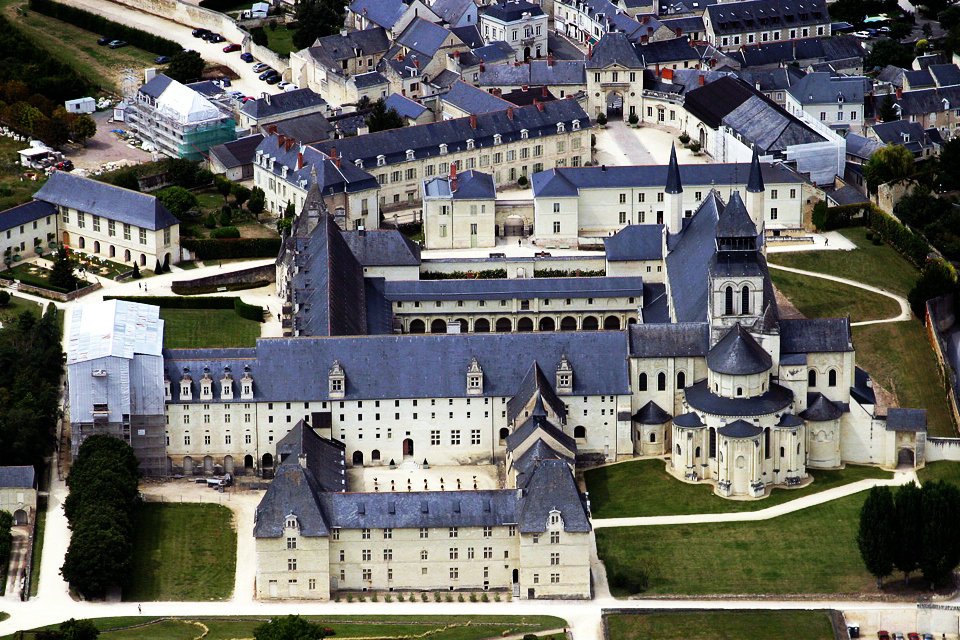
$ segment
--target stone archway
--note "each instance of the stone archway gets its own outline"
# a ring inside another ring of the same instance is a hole
[[[273,466],[273,457],[271,453],[266,453],[262,455],[261,467],[264,469],[271,469]]]
[[[436,319],[431,322],[430,328],[430,332],[436,334],[441,334],[447,332],[447,325],[445,321],[441,319]]]
[[[23,509],[17,509],[13,515],[13,519],[14,525],[24,525],[29,524],[28,513]]]
[[[605,111],[608,119],[623,119],[624,95],[617,91],[608,91],[605,96]]]
[[[904,447],[898,450],[897,459],[897,468],[903,467],[914,468],[915,466],[915,454],[913,449]]]
[[[408,333],[413,334],[421,334],[425,333],[425,324],[423,320],[418,319],[414,319],[409,323]]]
[[[577,323],[576,318],[570,316],[566,316],[561,320],[560,325],[560,331],[577,331]]]
[[[254,460],[252,455],[248,454],[244,456],[244,470],[253,470],[254,466]]]
[[[506,218],[503,225],[504,232],[504,236],[511,237],[521,237],[525,236],[526,220],[522,216],[516,215],[511,215]]]
[[[414,454],[414,443],[411,438],[407,438],[403,440],[402,446],[403,458],[412,457]]]

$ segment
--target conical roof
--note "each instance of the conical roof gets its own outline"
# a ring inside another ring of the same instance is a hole
[[[675,146],[671,144],[671,153],[669,161],[665,189],[665,193],[672,194],[678,194],[683,192],[681,181]]]
[[[747,192],[756,193],[762,193],[765,189],[763,181],[762,174],[759,162],[759,156],[756,147],[754,147],[752,156],[750,172],[746,188]]]
[[[710,370],[716,373],[732,375],[749,375],[762,373],[769,370],[772,366],[772,358],[754,338],[751,334],[737,323],[710,351],[707,356],[707,363]]]
[[[657,425],[664,424],[673,417],[653,401],[650,401],[639,409],[632,417],[633,421],[640,424],[653,425]]]
[[[756,225],[751,218],[739,193],[734,191],[719,218],[716,233],[716,238],[756,238],[758,233]]]
[[[842,414],[840,408],[821,393],[817,392],[809,400],[807,409],[799,414],[803,419],[810,421],[819,422],[837,420]]]

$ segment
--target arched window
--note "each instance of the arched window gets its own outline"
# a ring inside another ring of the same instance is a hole
[[[638,391],[647,391],[647,373],[640,373],[638,381]]]
[[[780,447],[780,456],[782,459],[785,455],[785,449],[784,447]]]
[[[771,445],[771,432],[769,427],[764,430],[764,455],[765,459],[769,459],[771,455],[770,447]]]
[[[374,449],[371,453],[371,459],[374,461],[378,461],[381,459],[381,455],[379,450],[378,449]]]
[[[649,439],[650,443],[655,443],[656,441],[656,434],[655,432],[651,432],[649,435]]]
[[[710,428],[709,433],[709,458],[716,458],[716,445],[717,447],[716,428]]]
[[[800,453],[800,442],[797,442],[796,448],[796,452],[798,456]]]
[[[750,291],[747,285],[744,285],[741,291],[741,314],[745,315],[750,313]]]
[[[681,448],[679,444],[677,444],[676,447],[676,453],[679,457],[681,454]]]
[[[666,376],[664,372],[659,372],[657,379],[657,385],[658,391],[664,391],[666,386]]]
[[[574,435],[575,439],[586,439],[586,430],[584,426],[577,425],[574,429]]]
[[[701,456],[701,447],[697,446],[695,450],[695,459],[699,459]]]
[[[830,369],[828,373],[828,386],[833,387],[837,386],[837,371],[834,369]]]
[[[734,315],[734,303],[733,298],[734,294],[732,285],[725,288],[725,315]]]
[[[677,389],[681,389],[685,388],[685,372],[681,371],[677,373],[677,381],[676,383]]]
[[[499,430],[499,440],[501,444],[503,444],[507,438],[509,434],[509,430],[508,429],[504,427]]]
[[[817,374],[815,370],[812,369],[808,371],[808,387],[816,387],[817,383]]]
[[[743,395],[743,391],[742,387],[737,387],[736,391],[736,395],[738,396],[742,396]]]

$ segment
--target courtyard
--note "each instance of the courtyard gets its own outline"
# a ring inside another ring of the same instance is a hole
[[[351,491],[375,492],[388,491],[444,491],[467,490],[489,490],[501,488],[497,466],[491,464],[455,466],[425,466],[415,462],[411,457],[401,461],[398,465],[368,466],[363,467],[355,466],[347,470],[348,484]]]
[[[634,128],[622,120],[612,120],[603,128],[595,127],[592,134],[596,136],[594,164],[615,166],[628,165],[666,165],[669,161],[671,145],[676,145],[678,164],[708,164],[713,162],[712,158],[705,153],[695,154],[685,147],[678,139],[679,131],[665,127],[650,125]]]

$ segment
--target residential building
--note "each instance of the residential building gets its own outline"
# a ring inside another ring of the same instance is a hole
[[[831,35],[831,20],[824,0],[815,0],[800,4],[784,0],[747,0],[739,2],[709,4],[703,13],[706,41],[723,51],[735,50],[743,46],[790,40],[827,37]]]
[[[472,0],[435,0],[430,8],[450,29],[465,27],[478,24],[478,10],[477,3]]]
[[[529,62],[516,64],[512,63],[486,64],[479,65],[477,80],[474,84],[488,91],[495,89],[505,92],[523,88],[546,86],[559,98],[565,98],[569,96],[576,96],[586,89],[586,78],[583,60],[556,60],[549,57],[545,60],[530,60]]]
[[[58,213],[56,207],[46,202],[34,200],[0,212],[0,253],[6,266],[35,254],[40,255],[55,247],[58,241],[57,228]]]
[[[960,135],[960,85],[908,91],[897,91],[893,107],[900,119],[919,124],[926,130],[931,129],[937,129],[942,137],[947,140]]]
[[[787,112],[796,115],[802,112],[836,130],[851,130],[862,134],[865,130],[865,96],[872,90],[872,81],[868,78],[856,76],[835,76],[827,72],[813,72],[794,82],[786,91],[785,107]]]
[[[0,511],[5,511],[13,516],[13,526],[34,525],[36,516],[38,487],[36,480],[34,468],[30,466],[5,466],[0,468]]]
[[[504,41],[515,51],[517,60],[523,61],[546,56],[547,46],[548,16],[539,5],[525,0],[498,0],[485,8],[479,18],[479,26],[484,40],[488,42],[493,41]]]
[[[828,63],[835,72],[856,75],[863,74],[864,51],[861,45],[861,40],[848,35],[840,35],[827,38],[812,37],[795,40],[770,42],[740,47],[726,52],[735,65],[751,71],[771,70],[796,63],[802,70],[817,64]]]
[[[346,22],[355,30],[363,31],[379,27],[384,29],[390,39],[394,40],[403,32],[412,21],[420,18],[433,22],[439,22],[440,18],[421,0],[354,0],[348,6]]]
[[[233,141],[210,147],[207,163],[211,173],[225,175],[230,181],[239,182],[253,179],[253,165],[256,149],[263,140],[264,136],[260,132]]]
[[[899,145],[904,147],[912,153],[917,160],[922,160],[934,156],[939,155],[942,141],[936,129],[925,131],[920,123],[902,120],[874,124],[870,128],[870,137],[883,145]]]
[[[239,127],[256,131],[262,131],[266,126],[302,116],[312,116],[322,118],[330,113],[330,107],[320,95],[309,88],[301,88],[295,90],[272,94],[266,92],[259,98],[245,102],[239,112]]]
[[[505,110],[514,105],[491,92],[483,90],[465,82],[457,80],[440,99],[443,120],[448,120],[476,115],[482,113],[488,113]]]
[[[420,103],[409,98],[396,94],[392,94],[385,99],[385,105],[387,109],[392,109],[403,118],[407,125],[423,124],[434,121],[434,113]]]
[[[492,176],[472,169],[457,175],[456,165],[452,165],[450,177],[435,177],[424,181],[422,185],[424,245],[426,249],[454,249],[478,247],[494,247],[496,243],[495,230],[495,211],[496,191]]]
[[[364,94],[375,100],[381,95],[377,90],[375,79],[381,77],[384,91],[387,83],[376,71],[377,63],[390,46],[387,30],[381,27],[374,27],[355,31],[342,30],[340,34],[319,38],[313,46],[290,54],[291,80],[302,88],[308,88],[320,95],[333,107],[356,103]]]

